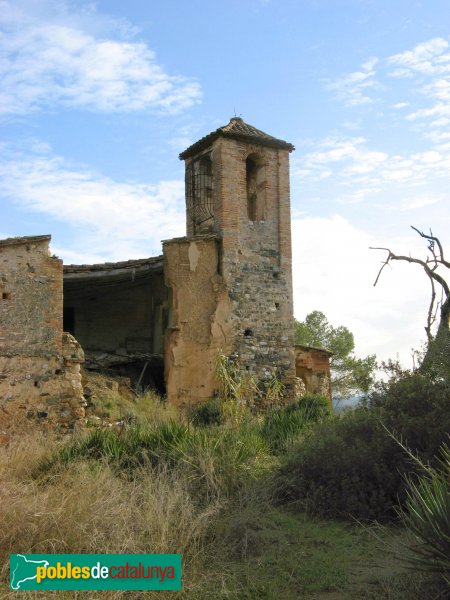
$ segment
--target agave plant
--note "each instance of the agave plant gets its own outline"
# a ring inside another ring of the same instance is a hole
[[[409,487],[405,507],[399,510],[399,515],[412,540],[408,547],[409,551],[405,558],[408,564],[417,570],[438,574],[450,587],[450,450],[445,444],[441,450],[441,460],[437,469],[420,463],[426,474],[415,480],[408,478]]]

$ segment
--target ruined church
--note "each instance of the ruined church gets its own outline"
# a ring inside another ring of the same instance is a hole
[[[321,350],[294,346],[289,169],[289,154],[295,147],[236,118],[204,137],[179,154],[185,165],[186,236],[163,241],[163,255],[151,258],[93,265],[66,265],[48,253],[50,235],[0,240],[0,414],[20,410],[69,428],[84,418],[84,400],[79,367],[106,369],[128,376],[136,388],[154,387],[166,394],[168,401],[180,406],[209,400],[218,388],[213,369],[219,351],[233,359],[240,368],[251,372],[262,385],[276,375],[292,396],[297,376],[310,391],[328,390],[329,373],[328,354]]]

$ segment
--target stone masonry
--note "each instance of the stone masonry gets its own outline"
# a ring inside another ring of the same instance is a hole
[[[84,422],[84,401],[81,384],[80,365],[83,361],[83,352],[74,338],[68,334],[63,334],[62,320],[63,310],[63,278],[62,261],[50,256],[48,248],[51,236],[36,236],[32,237],[12,238],[0,241],[0,429],[5,430],[17,423],[22,417],[36,419],[42,424],[63,430],[72,429],[77,422]]]

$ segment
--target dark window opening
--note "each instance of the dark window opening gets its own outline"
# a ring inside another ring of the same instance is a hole
[[[252,158],[246,158],[246,171],[247,193],[247,211],[249,220],[253,222],[256,220],[257,188],[256,177],[257,168],[256,164]]]
[[[2,299],[5,300],[11,300],[12,298],[12,293],[10,292],[3,292],[2,295]]]
[[[277,302],[275,302],[275,308],[278,310],[280,306],[281,305]]]
[[[250,329],[245,329],[244,334],[245,337],[251,337],[253,335],[253,331]]]
[[[63,330],[75,336],[75,311],[74,307],[69,307],[65,306],[63,310]]]
[[[264,175],[264,170],[262,167],[260,158],[255,155],[250,155],[246,160],[246,180],[247,202],[247,214],[249,221],[254,222],[259,221],[263,221],[265,217],[264,214],[264,191],[265,183],[263,179]]]

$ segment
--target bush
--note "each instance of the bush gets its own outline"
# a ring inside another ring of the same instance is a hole
[[[397,443],[386,433],[375,414],[367,409],[361,408],[346,414],[338,419],[320,424],[309,433],[288,455],[275,478],[275,493],[278,503],[292,505],[315,514],[327,517],[389,520],[395,516],[395,506],[399,497],[404,498],[406,485],[401,474],[411,469],[409,460]]]
[[[386,427],[405,443],[412,451],[419,454],[420,458],[426,462],[430,461],[434,463],[440,448],[445,441],[450,430],[450,381],[443,379],[433,381],[419,373],[407,373],[395,381],[383,385],[369,397],[369,406],[379,415]]]
[[[197,405],[192,408],[190,412],[189,417],[192,423],[197,426],[203,426],[218,425],[222,424],[222,413],[219,399],[214,398],[203,403]]]
[[[304,508],[325,516],[363,518],[384,520],[396,517],[395,504],[404,504],[407,499],[405,474],[412,474],[419,469],[417,461],[413,461],[386,431],[393,432],[420,460],[437,464],[437,455],[450,430],[450,382],[444,379],[431,380],[419,373],[400,373],[396,379],[382,385],[370,396],[366,407],[357,409],[332,422],[321,425],[293,450],[281,468],[277,481],[279,488],[276,493],[281,503],[293,502]]]
[[[294,403],[287,406],[271,410],[265,417],[261,431],[271,450],[276,453],[284,452],[298,439],[302,432],[313,424],[317,423],[331,416],[332,410],[329,399],[323,396],[316,394],[306,394]]]

